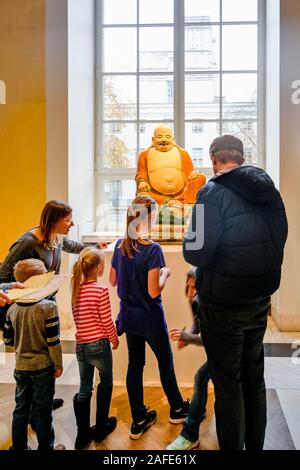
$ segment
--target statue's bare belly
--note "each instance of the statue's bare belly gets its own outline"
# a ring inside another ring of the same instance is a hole
[[[185,187],[185,175],[183,172],[181,156],[177,147],[175,147],[167,152],[158,151],[153,148],[150,149],[148,154],[147,165],[149,180],[152,188],[157,191],[163,194],[170,195],[180,192]]]

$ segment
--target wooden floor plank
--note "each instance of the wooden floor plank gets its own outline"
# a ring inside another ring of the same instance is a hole
[[[145,433],[141,439],[134,441],[129,438],[131,419],[129,405],[125,387],[114,387],[110,414],[117,416],[118,422],[116,430],[101,443],[92,442],[87,449],[108,450],[162,450],[177,437],[181,430],[181,425],[173,425],[168,422],[169,408],[165,395],[160,387],[145,387],[145,403],[156,410],[158,414],[157,422]],[[56,439],[56,443],[63,443],[67,449],[73,449],[76,433],[76,427],[72,401],[74,394],[78,391],[78,387],[73,385],[57,385],[56,390],[56,397],[64,398],[64,406],[54,412],[54,423]],[[268,422],[265,445],[265,449],[287,450],[295,448],[275,390],[267,390],[268,406]],[[11,444],[11,422],[14,405],[14,392],[15,388],[13,384],[0,384],[0,450],[8,449]],[[200,428],[200,441],[199,450],[218,450],[218,443],[215,430],[214,403],[214,397],[213,388],[209,389],[206,417]],[[36,436],[29,426],[29,446],[33,449],[37,448]],[[95,418],[95,395],[92,400],[91,421],[93,425]],[[182,393],[185,399],[192,396],[192,389],[185,388]]]

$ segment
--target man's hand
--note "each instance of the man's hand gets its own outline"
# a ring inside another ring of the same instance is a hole
[[[62,374],[63,372],[63,368],[58,368],[55,370],[54,377],[55,379],[59,378]]]
[[[20,282],[13,282],[12,284],[11,282],[11,287],[9,288],[14,289],[21,289],[25,288],[24,284]]]
[[[117,341],[113,343],[112,344],[112,349],[115,350],[118,348],[119,344],[119,339],[117,339]]]
[[[12,302],[11,300],[4,292],[0,291],[0,305],[1,307],[6,305],[7,304],[11,304]]]

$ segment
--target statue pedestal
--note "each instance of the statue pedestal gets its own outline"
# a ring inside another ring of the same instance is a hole
[[[184,205],[172,206],[164,205],[160,206],[157,218],[157,221],[151,232],[151,238],[156,241],[162,243],[181,243],[184,237],[192,211],[193,205],[189,205]]]

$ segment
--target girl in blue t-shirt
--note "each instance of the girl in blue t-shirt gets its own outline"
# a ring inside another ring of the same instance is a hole
[[[157,358],[161,383],[170,405],[170,422],[176,424],[184,422],[188,412],[189,402],[183,400],[178,388],[174,369],[173,358],[160,294],[164,287],[167,279],[170,275],[170,269],[166,267],[162,250],[159,244],[151,241],[148,237],[155,223],[157,214],[157,206],[154,200],[148,196],[139,196],[134,199],[127,212],[127,223],[125,237],[117,242],[112,259],[112,265],[110,273],[110,284],[117,287],[120,303],[120,309],[117,321],[118,334],[126,333],[129,360],[127,374],[127,389],[133,422],[131,426],[130,438],[139,439],[146,430],[156,421],[157,415],[155,410],[148,410],[143,401],[143,371],[145,363],[145,346],[147,342]]]

